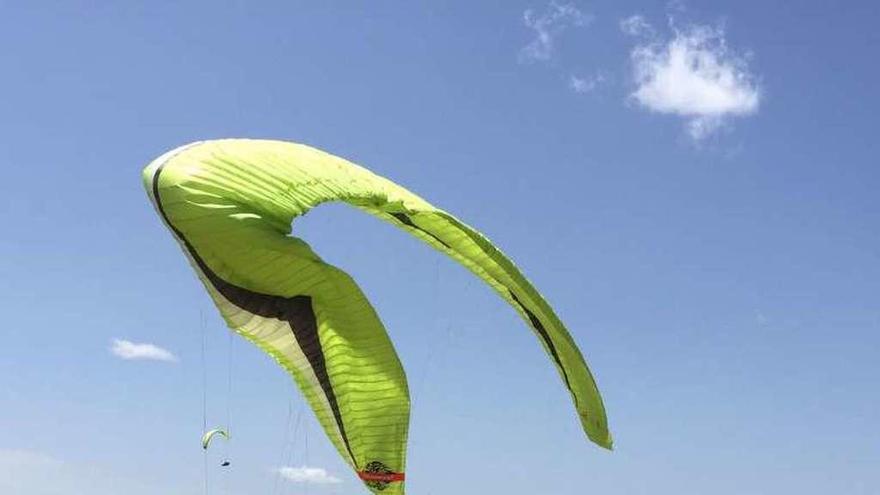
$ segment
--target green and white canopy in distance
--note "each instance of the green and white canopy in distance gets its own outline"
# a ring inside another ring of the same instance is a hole
[[[206,432],[203,436],[201,440],[202,448],[207,450],[214,437],[218,435],[222,436],[228,440],[229,436],[227,432],[220,428],[216,428]]]
[[[290,235],[292,221],[325,201],[343,201],[396,226],[461,263],[491,287],[518,312],[539,339],[571,395],[583,429],[592,441],[609,449],[612,442],[600,393],[579,349],[550,306],[510,260],[484,236],[445,211],[436,208],[408,190],[353,163],[308,146],[280,141],[232,139],[192,143],[169,152],[149,164],[142,174],[146,190],[157,211],[175,237],[230,328],[269,354],[293,377],[337,451],[374,493],[404,494],[404,473],[410,402],[405,373],[379,317],[351,277],[321,259],[304,240]]]

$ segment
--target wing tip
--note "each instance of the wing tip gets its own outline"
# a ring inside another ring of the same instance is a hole
[[[613,440],[610,432],[605,431],[599,434],[588,434],[589,439],[594,443],[599,446],[609,451],[613,451]]]
[[[589,415],[582,412],[580,416],[583,428],[590,441],[601,447],[613,452],[613,438],[603,417],[602,419],[597,418],[593,419]]]

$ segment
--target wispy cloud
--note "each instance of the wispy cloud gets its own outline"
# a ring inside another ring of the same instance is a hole
[[[535,38],[520,51],[519,58],[521,62],[532,62],[549,60],[552,56],[555,46],[555,38],[568,28],[572,26],[584,26],[591,20],[591,16],[585,14],[572,4],[568,3],[562,4],[555,2],[551,2],[542,14],[536,14],[531,8],[523,13],[523,23],[534,32]]]
[[[299,483],[322,484],[334,484],[341,483],[341,480],[329,474],[326,470],[322,468],[302,466],[300,467],[292,467],[287,466],[278,468],[277,472],[284,478],[290,481]]]
[[[114,339],[110,348],[110,352],[114,355],[125,360],[151,360],[169,362],[177,362],[178,358],[169,351],[150,343],[136,343],[122,339]]]
[[[758,325],[763,327],[767,325],[769,322],[769,320],[765,314],[761,311],[756,311],[755,314],[755,319]]]
[[[646,36],[653,35],[654,33],[653,27],[648,23],[642,15],[636,14],[621,20],[619,24],[621,30],[626,34],[632,36]]]
[[[586,77],[581,77],[573,75],[569,76],[569,88],[576,93],[583,94],[591,92],[606,82],[606,76],[601,72],[597,72],[596,74]]]
[[[709,26],[693,25],[685,29],[678,29],[672,24],[672,37],[666,40],[657,39],[651,26],[639,16],[633,16],[621,22],[621,29],[626,33],[647,38],[638,43],[631,53],[636,88],[630,95],[631,99],[646,109],[661,113],[677,115],[686,119],[686,130],[693,139],[698,141],[714,133],[731,117],[746,116],[757,112],[761,98],[761,91],[755,76],[750,71],[747,58],[728,49],[723,29]]]

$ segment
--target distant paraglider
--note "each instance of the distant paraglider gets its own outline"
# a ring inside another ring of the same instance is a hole
[[[201,442],[202,448],[207,451],[211,443],[216,436],[221,436],[227,440],[230,438],[226,430],[220,428],[216,428],[206,432],[202,437]],[[228,459],[224,459],[220,464],[221,467],[227,467],[231,465],[231,463]]]
[[[229,436],[227,432],[223,429],[219,428],[216,428],[206,432],[202,437],[201,444],[203,449],[207,450],[210,444],[215,436],[219,435],[223,437],[228,440]]]
[[[404,493],[405,456],[410,404],[409,391],[403,368],[377,314],[357,285],[345,272],[323,261],[304,240],[291,236],[291,221],[324,202],[342,200],[407,232],[463,264],[507,301],[536,334],[570,393],[584,431],[593,442],[610,449],[612,443],[600,394],[580,351],[555,312],[519,270],[495,245],[474,229],[402,187],[355,164],[313,148],[288,142],[257,140],[220,140],[193,143],[166,153],[147,166],[143,174],[145,189],[163,221],[168,225],[229,327],[270,355],[293,377],[329,438],[343,458],[374,493],[397,495]],[[218,428],[205,434],[203,448],[217,435],[228,436]]]

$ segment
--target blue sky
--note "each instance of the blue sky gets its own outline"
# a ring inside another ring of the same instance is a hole
[[[265,2],[169,2],[3,2],[0,18],[0,160],[5,178],[0,184],[0,274],[4,321],[0,357],[0,492],[18,495],[200,493],[202,486],[201,314],[206,318],[209,423],[223,423],[230,403],[232,470],[215,467],[224,449],[210,454],[212,493],[366,494],[307,414],[295,442],[285,441],[289,408],[295,416],[303,403],[285,374],[246,342],[232,341],[233,393],[227,394],[228,335],[171,237],[157,219],[140,185],[140,169],[163,151],[196,139],[242,136],[286,139],[318,146],[388,176],[479,228],[511,255],[552,303],[583,349],[605,397],[617,449],[610,454],[586,442],[557,373],[517,315],[465,270],[393,228],[339,205],[319,208],[295,226],[325,259],[352,273],[385,321],[407,370],[414,395],[407,485],[410,493],[603,494],[872,494],[880,491],[880,400],[876,383],[880,375],[880,249],[876,122],[880,8],[873,2],[582,2]],[[276,478],[280,466],[324,469],[326,484]],[[110,351],[115,339],[154,346],[151,359],[124,359]]]

